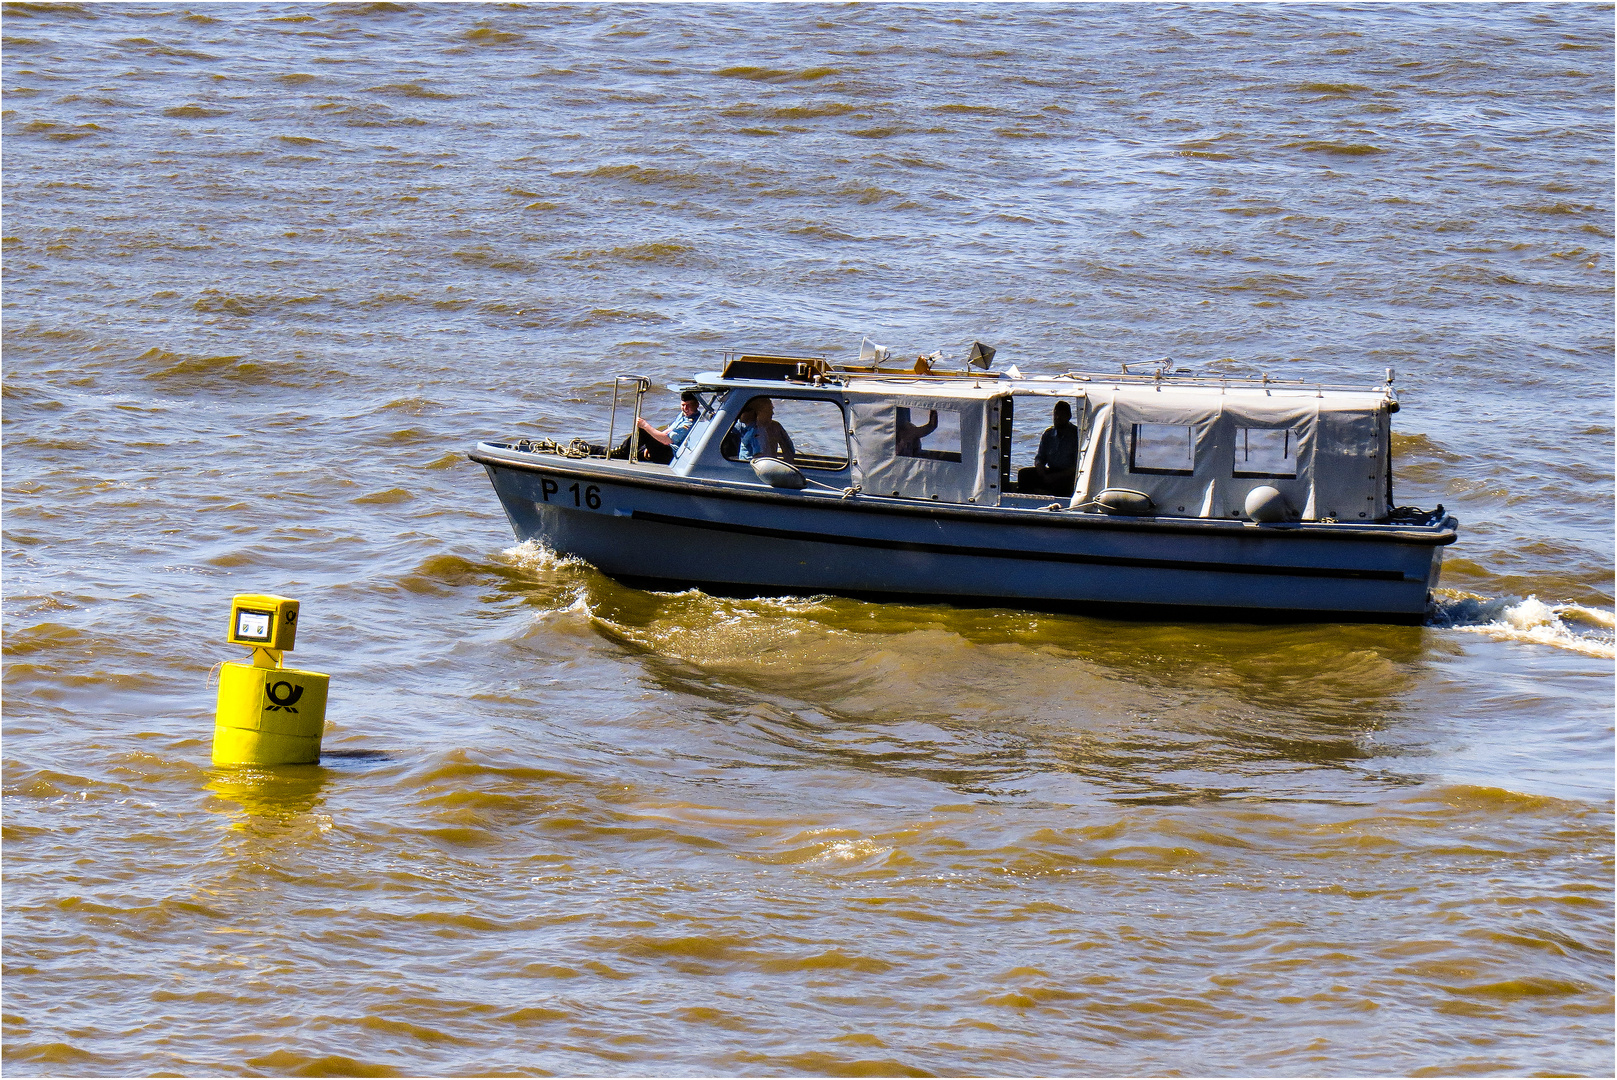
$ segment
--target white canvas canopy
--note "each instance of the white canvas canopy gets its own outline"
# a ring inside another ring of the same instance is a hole
[[[997,441],[988,437],[993,401],[1004,392],[967,386],[915,385],[863,382],[849,396],[858,483],[869,493],[960,503],[997,503],[997,457],[990,469],[989,451],[997,452]],[[924,435],[914,435],[932,424],[936,412],[936,426]]]
[[[1389,437],[1388,401],[1381,393],[1205,386],[1089,386],[1084,406],[1087,440],[1081,456],[1073,507],[1089,502],[1109,487],[1142,491],[1152,498],[1158,515],[1225,519],[1243,516],[1246,496],[1264,484],[1282,492],[1296,520],[1374,521],[1386,516]]]

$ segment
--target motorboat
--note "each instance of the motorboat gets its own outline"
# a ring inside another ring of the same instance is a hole
[[[1120,365],[1117,373],[1070,371],[1046,376],[991,370],[993,349],[974,345],[971,363],[947,372],[938,354],[895,367],[866,343],[857,361],[747,353],[725,353],[720,367],[674,388],[693,404],[677,445],[649,455],[657,430],[644,417],[652,380],[633,375],[616,379],[606,443],[526,437],[479,443],[469,457],[485,467],[517,537],[581,559],[631,586],[737,595],[838,594],[866,598],[1154,617],[1421,622],[1458,523],[1444,512],[1394,505],[1390,419],[1400,409],[1390,369],[1380,386],[1352,387],[1178,370],[1170,360]],[[1032,463],[1028,437],[1063,411]],[[629,436],[615,446],[621,420]]]

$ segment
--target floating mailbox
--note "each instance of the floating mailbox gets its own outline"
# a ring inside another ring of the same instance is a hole
[[[230,643],[277,652],[291,651],[294,647],[299,605],[298,600],[270,595],[243,594],[233,598],[227,639]]]
[[[283,653],[293,649],[299,613],[299,601],[275,595],[242,594],[233,598],[226,641],[253,649],[248,662],[231,661],[221,664],[212,761],[218,765],[265,765],[318,763],[330,675],[283,667]]]

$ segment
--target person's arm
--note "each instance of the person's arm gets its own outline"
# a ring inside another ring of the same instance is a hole
[[[915,434],[917,442],[932,433],[937,429],[939,422],[938,412],[934,409],[929,411],[929,420],[927,424],[917,429]]]
[[[741,461],[749,461],[760,455],[759,429],[755,426],[749,426],[742,428],[737,425],[740,431],[737,456]]]
[[[765,449],[761,456],[777,457],[789,461],[796,450],[784,428],[777,421],[770,421],[762,433],[761,441]]]
[[[641,432],[666,446],[672,446],[672,442],[665,430],[657,429],[642,417],[637,421]]]

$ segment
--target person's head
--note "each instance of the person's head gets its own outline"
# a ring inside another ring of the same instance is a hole
[[[681,393],[681,412],[688,417],[695,417],[699,411],[700,405],[699,397],[695,392],[687,391]]]
[[[1071,421],[1072,410],[1068,402],[1064,401],[1058,401],[1055,405],[1053,411],[1053,421],[1056,426],[1067,426]]]
[[[762,396],[751,399],[742,413],[742,417],[746,418],[749,414],[759,422],[767,421],[773,418],[773,404],[771,398]]]

